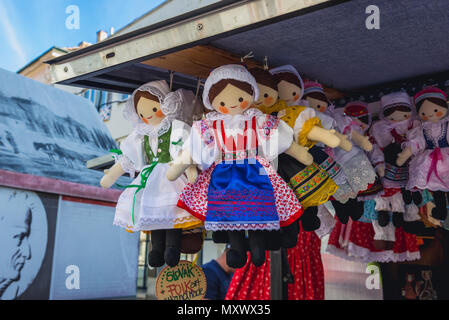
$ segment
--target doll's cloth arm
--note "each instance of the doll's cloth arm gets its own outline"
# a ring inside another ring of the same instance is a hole
[[[410,148],[412,154],[415,155],[422,151],[426,148],[426,143],[421,125],[415,127],[407,133],[407,141],[402,144],[402,148],[404,149],[406,148]]]
[[[267,160],[270,161],[274,160],[278,155],[283,153],[288,150],[293,142],[293,129],[288,124],[274,116],[265,115],[257,117],[257,134],[259,149]]]
[[[376,142],[376,141],[371,135],[370,137],[370,141],[373,147],[371,151],[367,153],[367,155],[373,167],[374,167],[377,171],[379,166],[383,166],[385,164],[385,160],[384,153]]]
[[[124,172],[128,173],[132,177],[134,177],[136,172],[140,171],[145,165],[145,160],[143,146],[143,136],[139,134],[135,131],[134,131],[120,144],[120,148],[123,154],[115,156],[116,163],[120,163],[121,166]]]
[[[296,142],[300,145],[304,147],[312,147],[316,142],[311,140],[308,137],[309,134],[315,126],[322,128],[321,122],[319,118],[318,118],[314,109],[308,107],[298,106],[293,106],[286,109],[286,113],[281,119],[287,123],[293,130],[294,138]]]

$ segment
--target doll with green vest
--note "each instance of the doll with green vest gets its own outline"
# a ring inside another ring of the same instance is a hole
[[[192,166],[186,172],[186,176],[182,176],[174,181],[167,181],[166,173],[173,158],[177,157],[182,148],[183,142],[190,132],[190,126],[186,123],[193,120],[182,121],[174,119],[187,108],[193,108],[194,100],[193,93],[183,90],[170,92],[168,84],[164,80],[147,83],[136,89],[128,101],[124,111],[124,117],[133,123],[134,129],[131,133],[121,144],[121,154],[116,157],[116,164],[106,172],[100,183],[105,188],[111,187],[119,177],[128,172],[132,178],[138,172],[137,177],[130,185],[126,186],[117,203],[114,224],[132,232],[145,231],[151,231],[152,250],[148,257],[149,265],[153,267],[159,267],[166,263],[170,266],[176,266],[180,260],[182,231],[186,229],[192,229],[202,225],[201,221],[177,206],[179,194],[186,185],[188,180],[195,181],[197,176],[196,168]]]

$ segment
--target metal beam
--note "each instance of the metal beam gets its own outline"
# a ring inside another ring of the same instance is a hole
[[[108,45],[99,44],[97,49],[93,45],[87,53],[73,54],[67,59],[59,58],[57,63],[50,60],[52,77],[54,83],[70,84],[77,81],[86,79],[112,70],[116,70],[136,63],[200,44],[221,37],[252,29],[326,7],[340,3],[345,1],[319,0],[251,0],[234,3],[226,7],[191,18],[141,35]]]

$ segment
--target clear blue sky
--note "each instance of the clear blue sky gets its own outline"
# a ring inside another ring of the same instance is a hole
[[[141,16],[165,0],[0,0],[0,67],[15,72],[53,46],[64,47],[76,46],[82,41],[96,43],[96,32],[102,29],[106,31],[113,27],[117,30],[123,27],[135,19]],[[66,8],[71,5],[77,5],[80,11],[80,28],[76,30],[70,30],[66,28],[66,21],[69,14],[66,14]]]

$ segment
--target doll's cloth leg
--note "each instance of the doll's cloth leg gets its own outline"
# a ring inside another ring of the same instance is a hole
[[[346,210],[344,205],[341,203],[335,200],[332,200],[332,204],[335,209],[335,212],[338,219],[342,224],[346,224],[347,223],[349,218],[349,214]]]
[[[249,247],[250,251],[251,261],[256,267],[258,267],[264,264],[266,256],[265,253],[265,243],[264,232],[262,231],[254,231],[250,230],[249,232],[248,230]]]
[[[406,209],[404,215],[404,221],[402,226],[405,232],[413,234],[417,234],[422,228],[425,225],[421,222],[421,218],[419,214],[419,208],[413,203],[406,205]]]
[[[148,257],[148,264],[152,267],[160,267],[164,265],[165,261],[164,256],[166,241],[166,230],[155,230],[151,232],[151,240],[152,250],[149,252]]]
[[[411,203],[412,201],[412,194],[410,190],[406,190],[405,188],[401,188],[401,192],[403,197],[404,203],[407,205]]]
[[[357,201],[357,199],[350,199],[347,205],[349,213],[350,216],[353,221],[357,221],[362,217],[364,210],[364,203],[360,201]]]
[[[245,231],[241,230],[242,231],[228,231],[228,235],[230,242],[230,248],[226,255],[226,260],[228,265],[232,268],[237,268],[235,269],[242,268],[246,263],[247,259],[246,248],[246,244]]]
[[[280,231],[281,241],[281,247],[286,248],[292,248],[296,246],[299,232],[300,232],[299,221],[298,219],[297,221],[296,221],[290,225],[285,227],[281,227]]]
[[[166,239],[165,260],[167,264],[171,267],[175,266],[179,263],[181,250],[182,233],[182,229],[172,229],[166,231]]]
[[[265,245],[266,250],[272,251],[279,250],[281,247],[281,234],[280,230],[275,230],[271,231],[260,231],[264,233]]]
[[[390,217],[390,213],[387,211],[378,211],[378,217],[377,221],[378,223],[381,227],[385,227],[389,224],[391,219]]]
[[[422,195],[420,191],[413,191],[415,192],[411,192],[412,199],[414,204],[418,206],[419,205],[422,203],[423,199]]]
[[[304,231],[314,231],[320,228],[320,220],[318,217],[318,208],[314,206],[306,209],[300,219]]]
[[[214,231],[212,234],[212,238],[213,242],[218,244],[229,243],[228,231]]]
[[[446,193],[441,191],[435,191],[434,190],[433,195],[435,206],[432,211],[432,217],[439,220],[443,220],[445,219],[447,215],[446,200]]]

